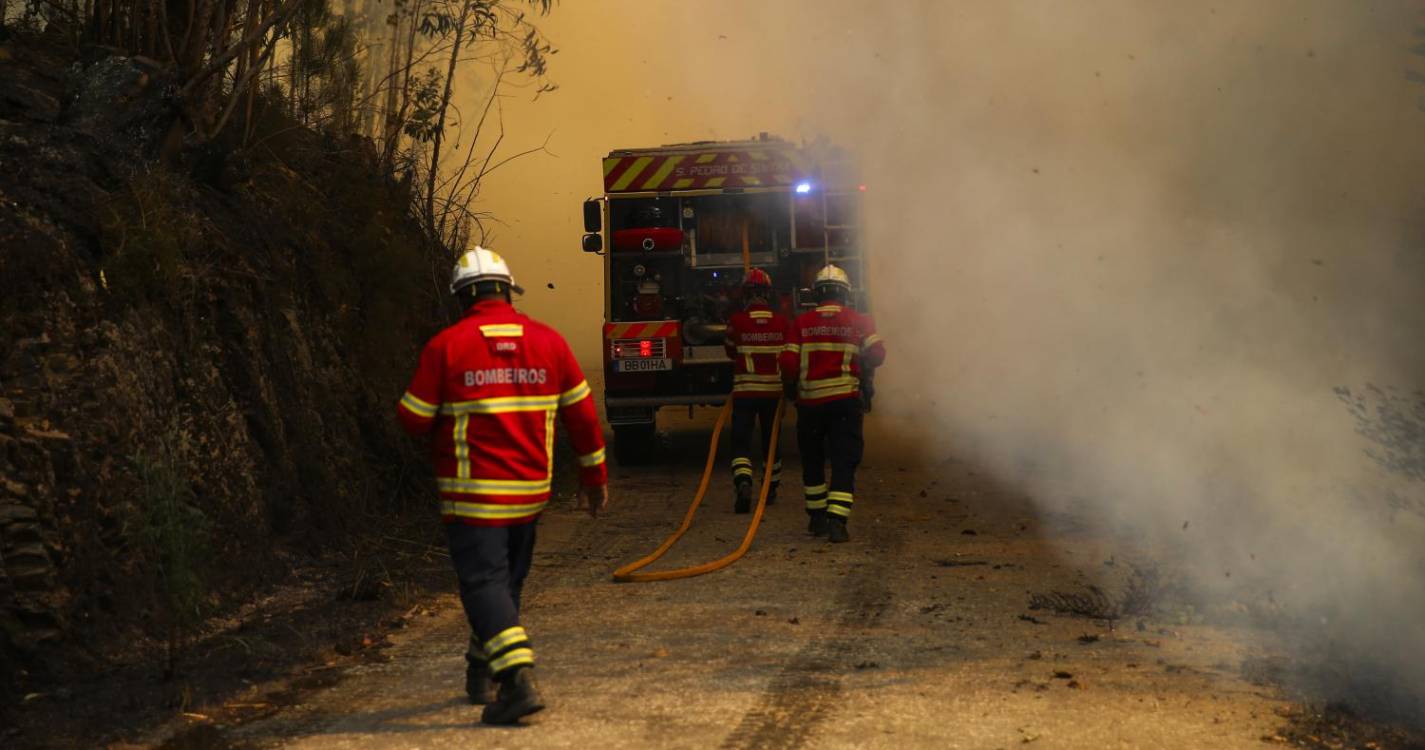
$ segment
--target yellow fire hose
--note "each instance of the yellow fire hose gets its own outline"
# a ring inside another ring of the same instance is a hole
[[[671,570],[646,573],[635,572],[661,558],[690,527],[695,514],[707,491],[715,466],[720,432],[731,412],[733,400],[730,396],[720,413],[713,432],[705,468],[695,496],[679,528],[648,556],[617,569],[612,576],[615,582],[643,582],[687,578],[712,572],[726,567],[742,557],[748,550],[757,531],[764,511],[776,454],[784,403],[779,400],[771,432],[770,444],[758,501],[749,527],[739,547],[731,553],[719,559],[699,565]]]

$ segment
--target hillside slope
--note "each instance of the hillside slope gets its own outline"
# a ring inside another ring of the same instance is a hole
[[[153,158],[174,117],[163,73],[136,59],[113,57],[77,62],[58,56],[41,41],[10,39],[0,45],[0,543],[0,691],[25,692],[72,669],[102,668],[111,655],[147,637],[157,640],[285,575],[291,553],[317,553],[406,511],[429,512],[420,500],[426,473],[417,447],[400,434],[391,414],[419,345],[443,319],[434,260],[406,215],[406,189],[382,173],[368,144],[269,121],[246,150],[217,146],[185,150],[178,163],[160,164]]]

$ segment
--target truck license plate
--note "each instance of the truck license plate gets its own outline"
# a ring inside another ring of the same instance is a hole
[[[640,358],[638,359],[621,359],[615,361],[615,372],[626,373],[660,371],[672,371],[672,360],[668,358]]]

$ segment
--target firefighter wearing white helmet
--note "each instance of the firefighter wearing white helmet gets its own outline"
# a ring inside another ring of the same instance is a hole
[[[478,246],[460,256],[453,269],[450,288],[464,311],[463,319],[436,335],[423,349],[415,375],[398,408],[399,421],[412,435],[428,435],[451,557],[458,578],[460,595],[472,632],[467,656],[466,690],[473,703],[484,704],[482,722],[509,725],[545,706],[533,679],[534,651],[519,618],[520,592],[531,565],[536,523],[550,496],[554,418],[560,416],[578,459],[582,499],[592,516],[607,507],[605,447],[591,392],[565,339],[555,330],[514,310],[510,293],[521,292],[502,256]]]
[[[830,263],[816,274],[814,285],[818,303],[815,309],[799,316],[791,326],[781,358],[781,371],[788,398],[796,398],[798,413],[798,441],[802,462],[804,495],[809,519],[808,532],[837,543],[849,541],[848,523],[855,500],[855,472],[861,460],[864,446],[862,433],[863,413],[869,408],[870,378],[885,359],[885,347],[871,317],[847,306],[852,284],[846,271]],[[829,483],[825,475],[828,459],[832,470]]]
[[[515,283],[506,261],[498,253],[476,245],[475,248],[461,255],[454,266],[450,288],[451,293],[459,296],[462,289],[469,289],[471,293],[478,293],[481,289],[496,294],[505,293],[508,302],[508,290],[522,295],[524,290]]]

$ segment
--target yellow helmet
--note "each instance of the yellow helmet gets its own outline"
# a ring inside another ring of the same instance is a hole
[[[813,287],[818,288],[825,286],[834,286],[842,288],[849,291],[851,288],[849,277],[844,270],[832,264],[828,264],[816,274]]]
[[[515,284],[507,263],[498,253],[479,246],[476,246],[459,257],[453,269],[450,290],[452,294],[470,285],[488,281],[503,282],[517,293],[523,294],[524,290]]]

